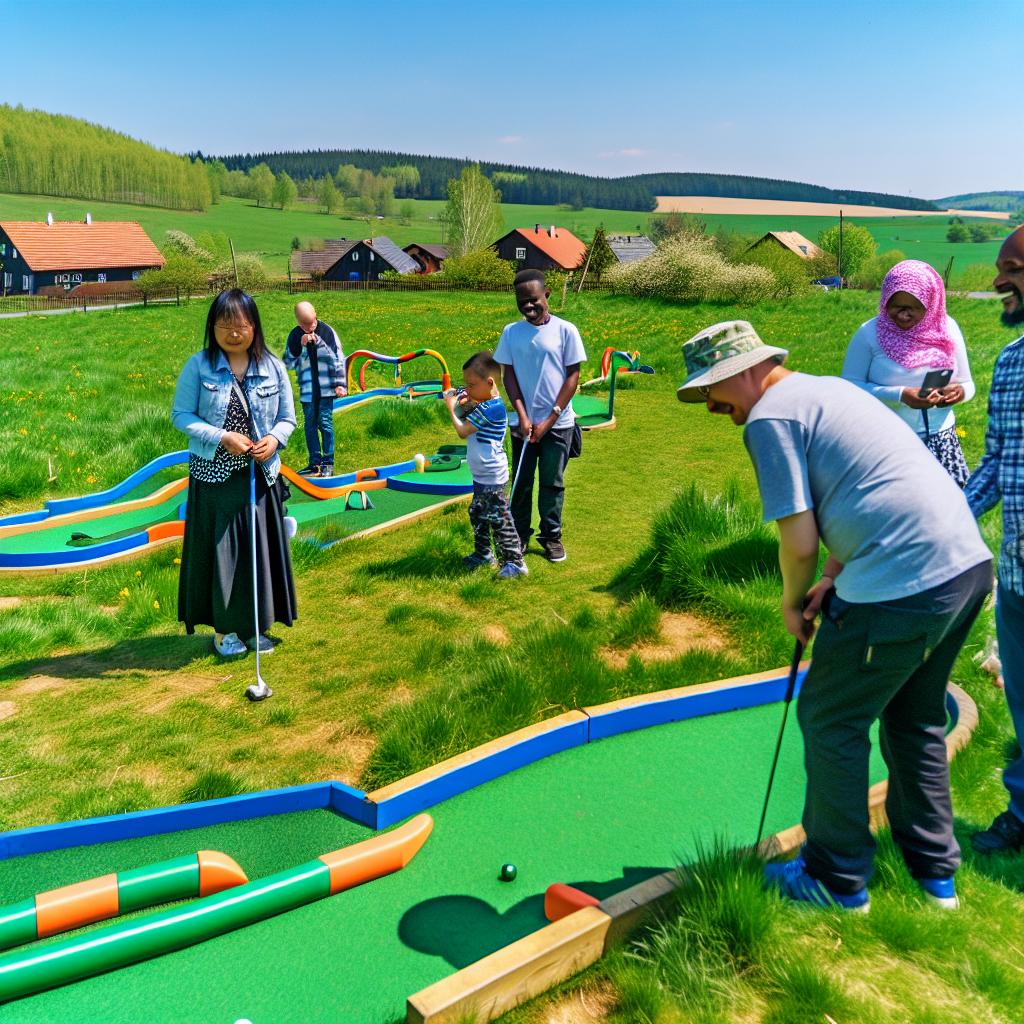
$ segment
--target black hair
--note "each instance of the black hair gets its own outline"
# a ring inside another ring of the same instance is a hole
[[[255,301],[252,297],[240,289],[234,288],[220,292],[214,299],[208,313],[205,332],[206,354],[211,365],[215,365],[221,349],[216,339],[214,327],[218,321],[224,320],[245,319],[253,326],[253,341],[249,350],[250,358],[258,362],[262,359],[266,351],[266,347],[259,314]]]
[[[489,378],[500,379],[501,373],[501,365],[495,361],[492,351],[484,350],[473,354],[463,365],[463,371],[469,370],[482,380]]]
[[[535,281],[539,282],[542,287],[546,289],[546,277],[543,271],[536,269],[525,269],[520,271],[515,275],[514,282],[514,287],[517,288],[522,285]]]

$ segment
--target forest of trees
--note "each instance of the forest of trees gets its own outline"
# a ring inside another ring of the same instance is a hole
[[[0,104],[0,192],[35,194],[160,206],[174,209],[205,210],[211,202],[210,181],[204,164],[151,146],[127,136],[80,119]]]
[[[500,188],[503,203],[569,204],[577,208],[588,207],[649,211],[654,208],[656,195],[693,195],[822,202],[835,202],[892,207],[911,210],[932,210],[937,207],[929,201],[888,194],[850,190],[841,191],[804,183],[735,175],[696,173],[647,174],[616,178],[607,178],[506,164],[479,162],[480,170]],[[458,178],[464,168],[478,162],[472,160],[369,150],[321,150],[304,152],[262,153],[219,157],[228,170],[244,170],[263,162],[275,173],[286,172],[295,180],[334,175],[340,164],[351,164],[388,177],[398,168],[407,169],[401,178],[396,177],[395,195],[400,198],[446,199],[449,180]]]

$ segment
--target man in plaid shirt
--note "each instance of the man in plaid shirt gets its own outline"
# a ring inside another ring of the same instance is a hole
[[[1024,743],[1024,336],[1006,346],[995,363],[989,401],[985,455],[964,491],[972,510],[978,517],[1002,500],[1002,543],[999,562],[996,616],[997,635],[1006,697],[1018,740]],[[989,828],[972,836],[973,849],[982,853],[1014,852],[1024,848],[1024,754],[1006,767],[1002,778],[1009,793],[1009,808],[995,819]],[[1003,297],[1002,322],[1008,326],[1024,325],[1024,226],[1019,227],[1006,239],[999,253],[994,287]]]

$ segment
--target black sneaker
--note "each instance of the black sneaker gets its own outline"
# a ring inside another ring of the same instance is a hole
[[[979,853],[986,854],[1019,852],[1024,846],[1024,823],[1012,811],[1007,810],[996,817],[988,829],[971,835],[971,843],[974,850]]]
[[[563,545],[560,539],[542,539],[540,543],[545,557],[552,562],[561,562],[566,560],[567,556]]]
[[[316,477],[320,475],[320,469],[319,465],[309,464],[299,470],[298,469],[298,474],[304,476]]]
[[[322,463],[319,468],[319,476],[325,478],[333,477],[334,473],[334,468],[333,463]]]

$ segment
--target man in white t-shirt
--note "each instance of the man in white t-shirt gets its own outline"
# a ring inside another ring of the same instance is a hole
[[[578,387],[581,364],[587,359],[579,332],[574,325],[550,314],[545,275],[540,270],[523,270],[515,276],[516,303],[524,319],[505,326],[493,357],[503,366],[503,383],[518,416],[518,426],[512,437],[513,466],[520,467],[510,500],[512,514],[524,554],[531,534],[533,483],[535,474],[539,476],[539,541],[546,558],[555,563],[567,559],[562,540],[562,512],[564,497],[564,473],[577,428],[571,400]]]

